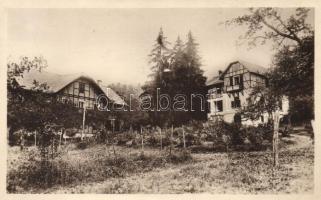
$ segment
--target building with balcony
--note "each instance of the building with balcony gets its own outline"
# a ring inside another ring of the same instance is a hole
[[[239,60],[231,63],[226,67],[224,71],[219,71],[219,75],[209,79],[207,83],[208,99],[208,120],[223,120],[230,123],[239,120],[235,114],[243,107],[247,105],[247,99],[249,96],[252,88],[257,85],[267,86],[267,79],[264,74],[267,70],[266,68],[250,63],[243,61]],[[255,125],[267,122],[268,116],[267,114],[262,116],[259,120],[254,121],[246,120],[241,120],[242,124]],[[280,106],[282,109],[281,114],[286,115],[289,107],[288,103],[287,98],[283,98],[282,105]]]

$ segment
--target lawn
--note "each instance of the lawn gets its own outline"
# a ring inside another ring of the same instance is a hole
[[[26,188],[20,187],[15,188],[14,193],[201,193],[205,192],[218,194],[225,193],[242,193],[246,194],[259,193],[275,194],[290,193],[313,193],[313,187],[314,148],[309,137],[302,135],[294,135],[289,138],[281,139],[280,166],[274,170],[272,163],[271,151],[214,153],[202,154],[192,154],[192,159],[177,160],[182,154],[170,159],[157,149],[146,148],[144,152],[145,157],[141,157],[139,149],[116,146],[116,158],[112,148],[101,145],[95,145],[83,150],[78,149],[70,145],[59,158],[71,172],[63,174],[72,181],[58,182],[49,187],[30,187]],[[28,154],[36,150],[29,150],[21,153],[18,149],[9,148],[8,170],[15,173],[20,165],[27,162]],[[79,177],[73,179],[69,176]]]

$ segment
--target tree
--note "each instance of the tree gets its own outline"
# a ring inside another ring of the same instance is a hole
[[[239,38],[248,40],[249,46],[254,46],[259,42],[264,45],[268,39],[273,42],[276,53],[273,60],[273,68],[267,76],[269,80],[269,88],[256,88],[252,90],[252,94],[248,101],[248,105],[243,113],[255,118],[265,112],[267,112],[274,125],[273,144],[273,149],[274,165],[278,165],[278,137],[279,115],[278,110],[280,101],[283,95],[287,95],[290,99],[290,111],[292,115],[296,108],[294,107],[297,97],[308,96],[313,102],[314,56],[314,31],[311,25],[306,22],[307,16],[311,9],[301,8],[296,8],[295,13],[291,14],[286,18],[279,9],[273,8],[249,8],[250,14],[246,14],[228,21],[227,24],[247,25],[247,31]]]
[[[271,123],[273,120],[273,113],[274,113],[278,110],[280,106],[279,106],[282,102],[282,97],[281,95],[277,93],[269,87],[264,86],[260,85],[255,85],[251,90],[248,98],[246,107],[242,108],[241,113],[241,115],[243,119],[258,120],[262,115],[267,114],[268,114],[268,118]]]
[[[172,83],[174,84],[173,89],[176,93],[175,94],[179,93],[185,95],[187,100],[186,107],[187,112],[176,112],[178,119],[182,119],[180,123],[185,123],[190,120],[196,119],[197,120],[206,120],[205,103],[205,98],[201,101],[197,98],[191,96],[194,95],[200,95],[204,97],[206,93],[205,89],[205,85],[206,79],[203,74],[204,73],[201,67],[201,59],[198,53],[198,45],[195,40],[193,36],[191,30],[187,35],[187,40],[184,46],[181,43],[180,38],[177,39],[174,49],[175,56],[173,56],[174,59],[172,63],[172,79],[173,77]]]
[[[151,74],[148,76],[151,80],[141,87],[142,89],[152,97],[152,106],[154,110],[148,112],[153,124],[156,125],[164,125],[165,119],[168,118],[168,113],[162,112],[156,112],[157,102],[156,100],[157,96],[157,89],[163,92],[165,85],[166,87],[166,82],[164,78],[165,76],[164,70],[169,67],[170,55],[170,51],[167,47],[169,43],[164,35],[162,28],[161,27],[156,39],[156,43],[154,44],[150,54],[149,55],[149,64],[151,64]]]
[[[274,91],[288,96],[290,101],[290,115],[289,119],[296,116],[297,111],[303,107],[307,113],[304,118],[309,119],[314,118],[313,109],[314,96],[313,92],[314,86],[314,32],[313,27],[306,21],[311,10],[306,8],[296,8],[292,14],[286,14],[282,13],[282,9],[272,8],[250,8],[249,13],[235,18],[226,22],[229,25],[235,24],[248,27],[244,35],[240,36],[241,40],[248,41],[249,46],[253,47],[257,44],[264,44],[268,41],[272,41],[276,52],[272,62],[273,66],[269,78],[269,85]]]
[[[45,83],[40,83],[36,80],[34,80],[31,90],[24,89],[24,87],[18,84],[17,79],[22,78],[24,73],[33,70],[41,70],[47,66],[47,63],[45,59],[41,57],[35,57],[34,59],[30,59],[27,57],[22,57],[20,62],[8,62],[7,67],[8,67],[7,80],[8,98],[7,111],[7,123],[9,131],[9,144],[12,144],[15,131],[22,129],[32,132],[36,130],[39,135],[39,147],[42,153],[42,158],[47,158],[48,149],[54,141],[55,134],[52,128],[57,127],[63,127],[67,128],[72,127],[79,126],[81,121],[81,115],[76,108],[71,105],[62,103],[53,95],[46,92],[49,88]]]
[[[193,106],[191,103],[192,100],[191,95],[202,95],[205,97],[205,83],[206,79],[203,75],[201,68],[200,56],[198,55],[197,46],[198,46],[191,32],[188,33],[186,42],[184,45],[180,37],[178,37],[172,49],[163,46],[164,42],[162,42],[164,37],[162,31],[161,31],[158,36],[156,48],[152,50],[152,54],[151,60],[153,64],[151,77],[152,81],[148,83],[143,87],[144,91],[150,94],[155,100],[157,97],[157,89],[162,93],[166,93],[171,99],[170,110],[165,112],[152,112],[155,119],[155,124],[160,125],[169,124],[180,125],[193,119],[202,120],[206,118],[205,107],[205,98],[199,100],[199,96],[193,98]],[[180,110],[174,110],[174,101],[177,94],[180,94],[180,97],[184,97],[185,104],[180,106]],[[159,102],[162,105],[167,103]],[[156,106],[155,101],[154,103],[154,109]],[[160,52],[165,52],[164,54]]]
[[[272,71],[270,78],[270,86],[276,91],[283,94],[288,96],[290,100],[290,110],[291,120],[295,122],[310,120],[314,118],[314,37],[308,37],[303,39],[301,45],[297,45],[293,47],[286,46],[279,50],[275,56],[273,62],[275,66]]]
[[[128,129],[132,128],[138,130],[142,124],[144,125],[149,123],[150,121],[146,112],[141,111],[139,108],[139,96],[141,92],[141,90],[140,86],[135,86],[123,84],[118,83],[120,84],[112,84],[107,87],[109,87],[114,90],[117,94],[124,98],[124,99],[130,107],[125,111],[120,111],[116,112],[117,118],[122,120],[125,122],[124,127],[124,128]]]
[[[272,8],[250,8],[249,13],[242,16],[237,17],[231,20],[226,21],[226,24],[230,25],[234,24],[247,27],[247,30],[243,36],[240,36],[240,39],[248,41],[249,46],[254,46],[258,43],[263,44],[268,40],[274,42],[276,48],[281,47],[284,45],[302,45],[304,38],[309,37],[315,35],[311,25],[306,22],[307,16],[311,9],[303,8],[296,8],[294,13],[289,16],[285,19],[286,14],[282,14],[282,9]]]

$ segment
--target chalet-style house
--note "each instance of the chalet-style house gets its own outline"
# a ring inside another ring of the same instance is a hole
[[[97,96],[104,94],[108,99],[109,103],[112,103],[120,105],[127,105],[119,95],[114,91],[112,89],[102,85],[100,80],[96,81],[90,77],[86,75],[82,74],[75,74],[63,75],[42,71],[32,70],[23,74],[23,78],[18,78],[17,81],[23,88],[28,89],[32,89],[34,86],[34,81],[41,83],[45,83],[48,88],[46,92],[54,94],[57,98],[63,102],[70,102],[76,107],[83,108],[86,104],[86,109],[93,109],[97,108],[96,102]]]
[[[65,103],[72,103],[76,107],[80,109],[86,108],[91,110],[95,108],[98,112],[102,110],[97,108],[103,104],[97,104],[96,98],[101,95],[108,99],[109,110],[112,110],[112,108],[122,108],[127,105],[125,101],[114,91],[106,86],[103,86],[100,80],[96,81],[92,78],[88,76],[83,74],[79,74],[61,75],[44,71],[32,70],[24,73],[23,76],[16,79],[18,83],[22,87],[27,90],[31,90],[35,87],[34,80],[40,84],[45,84],[47,88],[44,92],[50,93],[54,95],[59,100]],[[85,134],[93,134],[94,132],[92,124],[85,123]],[[105,119],[105,128],[109,127],[109,130],[111,126],[111,122],[116,124],[121,122],[113,117],[113,121],[110,121],[110,119]],[[75,127],[76,133],[81,132],[82,127]],[[106,103],[107,101],[103,102]]]
[[[246,106],[247,102],[251,89],[254,86],[259,84],[265,86],[267,85],[267,79],[263,74],[268,70],[260,66],[243,61],[236,61],[231,63],[226,67],[224,71],[219,71],[218,75],[208,80],[207,85],[209,110],[208,115],[208,120],[213,120],[220,119],[230,123],[236,121],[236,114],[242,107]],[[242,124],[252,125],[256,125],[260,123],[265,123],[268,119],[268,115],[264,113],[259,120],[254,121],[242,119]],[[287,98],[284,97],[282,101],[281,109],[280,111],[281,115],[286,115],[289,107]]]

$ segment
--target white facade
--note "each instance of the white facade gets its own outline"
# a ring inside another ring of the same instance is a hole
[[[227,122],[231,123],[235,121],[235,115],[242,107],[246,106],[247,102],[251,89],[254,86],[258,84],[265,86],[267,81],[265,77],[261,74],[266,69],[247,63],[245,64],[242,62],[237,61],[232,63],[228,66],[224,72],[223,72],[210,83],[208,85],[208,101],[207,99],[209,105],[208,120],[222,119]],[[254,121],[250,120],[241,119],[243,125],[252,125],[256,126],[261,123],[266,123],[268,119],[268,113],[261,115],[260,119]],[[282,101],[282,104],[280,112],[281,115],[287,115],[289,107],[289,101],[285,96]]]

